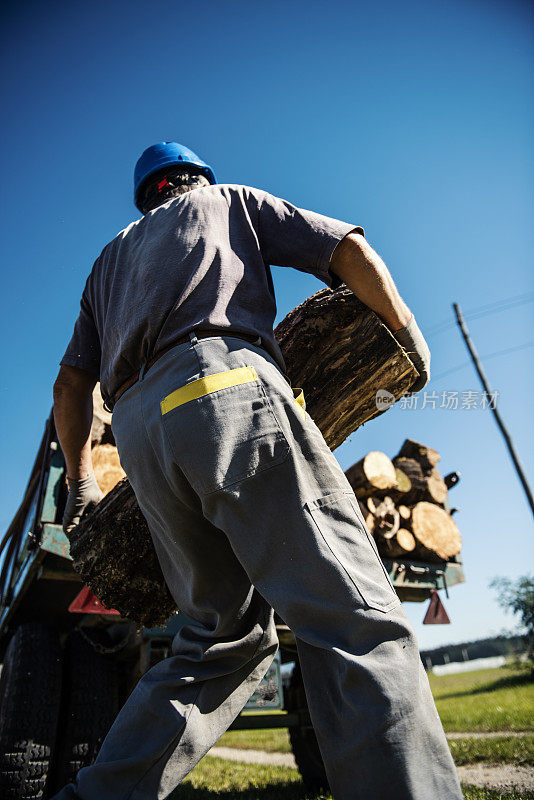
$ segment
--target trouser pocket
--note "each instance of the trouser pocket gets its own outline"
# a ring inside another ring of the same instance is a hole
[[[295,402],[300,413],[303,419],[306,419],[306,404],[303,389],[299,387],[293,387],[292,390]]]
[[[305,508],[312,518],[328,548],[357,590],[364,604],[373,609],[386,612],[400,605],[400,601],[387,574],[370,533],[356,512],[357,499],[352,494],[345,492],[336,492],[306,503]]]
[[[253,367],[245,366],[205,376],[172,390],[160,402],[162,422],[168,437],[175,461],[196,491],[203,494],[226,488],[282,462],[288,455],[290,446],[275,415],[262,383]]]

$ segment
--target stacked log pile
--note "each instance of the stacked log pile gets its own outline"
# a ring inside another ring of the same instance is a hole
[[[96,479],[105,496],[115,487],[118,482],[126,478],[126,474],[121,465],[111,428],[111,414],[104,409],[99,384],[97,384],[93,393],[93,421],[91,431],[92,459]]]
[[[377,315],[358,300],[350,290],[342,287],[336,290],[323,289],[289,313],[276,329],[275,334],[286,363],[287,373],[294,387],[303,387],[308,412],[321,431],[332,451],[361,425],[386,410],[376,402],[377,390],[385,390],[398,400],[411,386],[419,374],[409,358]],[[71,553],[75,568],[85,582],[105,605],[147,627],[163,624],[175,608],[158,565],[147,524],[137,505],[133,492],[119,464],[110,427],[111,417],[102,407],[99,394],[95,393],[95,416],[92,435],[96,478],[107,496],[69,535]]]
[[[451,515],[445,507],[447,496],[447,486],[437,467],[440,456],[436,451],[417,442],[407,439],[396,456],[391,459],[381,451],[372,451],[346,471],[346,476],[358,499],[367,527],[374,537],[381,556],[392,558],[403,557],[428,561],[445,561],[460,553],[461,535]]]

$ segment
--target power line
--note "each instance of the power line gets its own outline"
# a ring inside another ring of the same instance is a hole
[[[510,353],[522,350],[534,346],[534,342],[528,342],[526,343],[490,353],[482,356],[485,360],[487,360]],[[465,368],[470,363],[466,361],[461,364],[446,370],[431,379],[431,383],[439,381],[442,378],[450,374]]]
[[[498,301],[473,308],[469,311],[465,312],[464,318],[469,320],[476,319],[495,313],[507,310],[534,301],[534,292],[528,292]],[[426,336],[435,336],[451,328],[456,324],[454,320],[445,320],[436,325],[425,330]]]

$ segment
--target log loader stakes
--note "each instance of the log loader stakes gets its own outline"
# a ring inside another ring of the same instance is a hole
[[[110,426],[111,415],[103,409],[100,394],[95,390],[92,438],[94,471],[105,497],[67,539],[60,526],[67,495],[64,460],[51,416],[47,423],[23,499],[2,541],[3,558],[0,585],[0,655],[2,662],[0,728],[0,796],[23,800],[53,793],[73,779],[80,767],[91,764],[117,712],[142,674],[169,654],[172,638],[188,620],[174,605],[155,556],[147,526],[119,462]],[[398,399],[409,387],[415,375],[413,365],[378,318],[345,288],[318,292],[289,314],[275,331],[295,386],[295,402],[316,421],[331,449],[340,445],[356,428],[379,413],[374,398],[377,381]],[[448,588],[464,580],[460,535],[452,516],[447,492],[458,482],[457,472],[442,477],[438,469],[439,454],[430,447],[407,439],[394,455],[371,451],[345,472],[358,499],[362,515],[400,600],[421,603],[437,589]],[[316,789],[329,784],[308,712],[294,635],[280,618],[276,619],[280,653],[244,711],[232,725],[233,729],[288,727],[296,761],[305,783]],[[281,685],[280,664],[296,662],[287,690]]]

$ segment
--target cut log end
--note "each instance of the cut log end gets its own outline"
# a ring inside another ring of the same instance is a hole
[[[397,484],[395,469],[390,459],[383,452],[377,451],[371,451],[362,459],[347,470],[346,474],[347,478],[355,493],[360,499],[364,499],[369,496],[377,492],[384,491],[395,488]]]
[[[110,444],[103,444],[93,447],[92,454],[93,467],[97,483],[105,496],[122,480],[127,476],[123,469],[122,469],[116,447]]]
[[[421,501],[416,504],[412,510],[411,524],[413,535],[424,552],[432,554],[442,560],[446,560],[459,553],[461,549],[461,537],[460,532],[452,518],[446,511],[439,506],[429,502]]]

